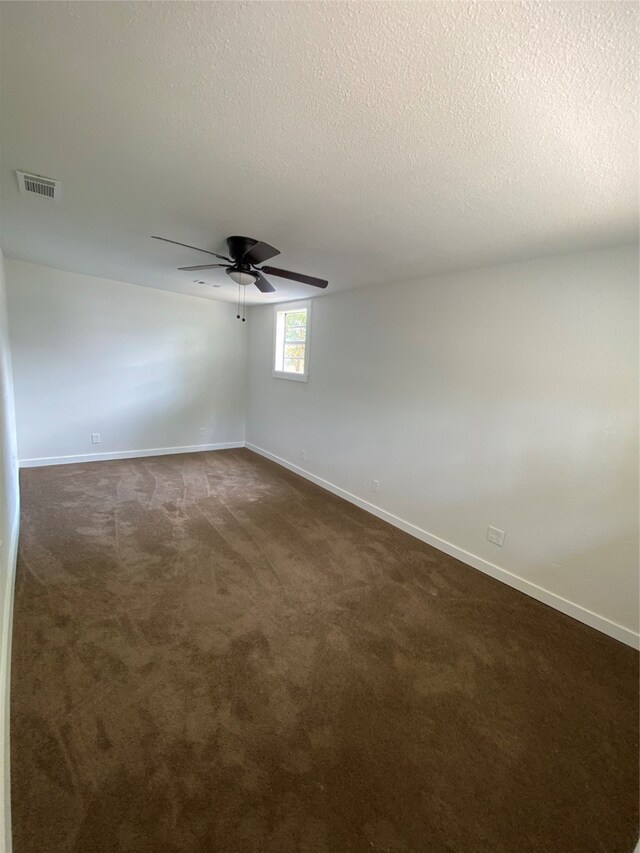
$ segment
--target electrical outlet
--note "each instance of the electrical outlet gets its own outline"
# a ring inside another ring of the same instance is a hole
[[[201,427],[199,430],[199,433],[200,437],[205,437],[206,433],[206,429],[205,427]]]
[[[91,443],[94,444],[100,444],[101,442],[101,438],[100,433],[92,433],[91,436]]]
[[[378,480],[374,479],[372,481],[371,488],[372,492],[377,493],[380,491],[380,483]]]
[[[308,457],[307,455],[307,451],[303,449],[302,451],[301,449],[301,458],[303,461],[307,461]]]
[[[487,540],[501,547],[503,546],[505,535],[505,531],[503,531],[491,526],[487,527]]]

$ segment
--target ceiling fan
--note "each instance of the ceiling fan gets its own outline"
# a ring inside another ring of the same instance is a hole
[[[264,242],[241,236],[231,236],[226,240],[230,257],[162,237],[153,236],[152,238],[209,254],[229,263],[219,263],[182,267],[178,270],[193,271],[220,268],[224,268],[227,275],[239,285],[254,284],[263,293],[270,293],[276,290],[267,279],[263,273],[325,289],[328,285],[328,281],[314,277],[270,266],[256,267],[281,253],[277,249]]]

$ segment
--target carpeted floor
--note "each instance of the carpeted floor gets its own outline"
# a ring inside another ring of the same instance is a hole
[[[446,853],[632,853],[638,827],[638,658],[635,652],[454,560],[246,450],[239,450],[22,470],[23,510],[15,607],[12,683],[12,797],[14,853]]]

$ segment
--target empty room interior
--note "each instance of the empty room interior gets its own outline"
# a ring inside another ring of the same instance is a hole
[[[639,853],[639,91],[640,5],[636,2],[123,2],[0,2],[0,852],[22,853]]]

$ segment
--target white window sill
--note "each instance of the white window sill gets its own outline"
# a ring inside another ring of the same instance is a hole
[[[308,374],[299,374],[291,372],[278,371],[274,370],[272,374],[274,378],[285,379],[297,381],[302,382],[308,382]]]

